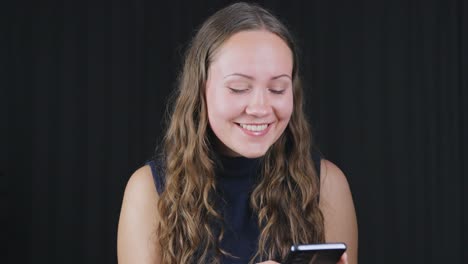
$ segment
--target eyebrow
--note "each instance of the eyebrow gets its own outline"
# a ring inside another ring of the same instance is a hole
[[[232,76],[238,76],[246,78],[252,80],[254,79],[254,77],[244,74],[238,73],[235,73],[227,75],[223,78],[226,78]],[[292,79],[289,75],[285,74],[280,74],[282,75],[275,76],[271,78],[271,80],[275,80],[283,77],[286,77],[292,80]]]

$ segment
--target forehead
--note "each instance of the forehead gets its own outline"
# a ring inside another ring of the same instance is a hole
[[[229,74],[236,72],[261,76],[287,74],[291,76],[293,65],[292,53],[285,41],[275,34],[262,30],[254,31],[242,31],[235,34],[226,40],[216,53],[210,67],[215,72],[221,74]]]

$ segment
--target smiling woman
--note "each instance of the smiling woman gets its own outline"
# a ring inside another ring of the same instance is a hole
[[[225,42],[214,57],[209,69],[206,87],[206,99],[208,116],[210,127],[216,136],[222,154],[233,156],[241,156],[253,158],[264,155],[268,149],[283,133],[290,119],[293,107],[292,75],[293,61],[291,50],[281,38],[266,30],[253,30],[236,33]]]
[[[238,3],[218,11],[205,22],[195,36],[187,52],[170,121],[159,157],[134,173],[126,187],[119,224],[118,237],[118,259],[122,263],[252,263],[261,261],[280,262],[285,259],[291,245],[330,242],[345,242],[348,246],[349,263],[357,263],[357,225],[351,194],[345,177],[337,167],[312,150],[310,130],[302,108],[302,88],[299,77],[297,49],[289,32],[280,21],[263,8],[252,4]],[[346,252],[339,263],[348,263]]]

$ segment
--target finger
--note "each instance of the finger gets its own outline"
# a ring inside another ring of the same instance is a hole
[[[347,258],[347,254],[346,252],[341,256],[340,261],[336,264],[348,264]]]

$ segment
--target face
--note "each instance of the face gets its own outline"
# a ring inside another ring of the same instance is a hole
[[[212,130],[218,139],[217,146],[220,152],[229,156],[242,156],[250,158],[263,156],[272,144],[281,136],[288,124],[293,110],[292,73],[293,64],[292,52],[284,41],[275,34],[265,31],[242,31],[231,36],[216,53],[208,71],[208,79],[206,85],[206,99],[209,123]]]

